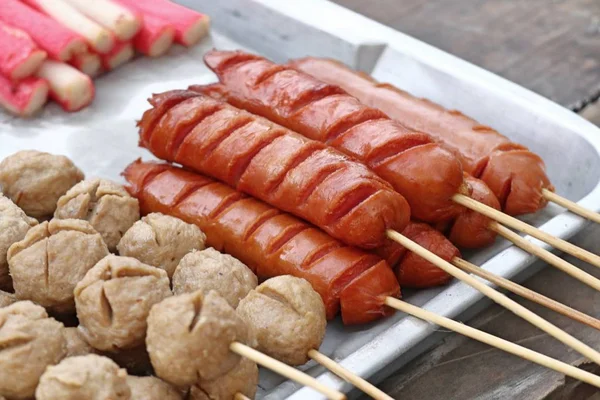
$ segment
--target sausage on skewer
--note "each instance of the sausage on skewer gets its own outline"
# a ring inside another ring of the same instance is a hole
[[[216,178],[243,192],[254,196],[317,225],[334,237],[352,245],[365,248],[375,248],[385,243],[387,229],[402,230],[410,219],[409,206],[405,199],[386,182],[363,165],[318,142],[313,141],[264,119],[192,91],[172,91],[152,96],[153,107],[145,112],[140,122],[140,144],[159,158],[178,163]]]
[[[165,164],[136,161],[128,166],[123,175],[130,184],[128,191],[139,200],[142,213],[157,212],[177,217],[189,223],[195,224],[207,235],[207,245],[236,257],[250,268],[262,279],[288,274],[306,279],[321,296],[326,308],[327,317],[331,320],[340,310],[345,324],[357,324],[369,322],[393,313],[392,309],[383,305],[386,296],[399,296],[400,288],[394,274],[385,261],[375,255],[344,245],[312,226],[294,217],[209,178]]]
[[[425,99],[418,98],[389,84],[379,83],[367,75],[353,71],[337,61],[312,58],[291,61],[292,66],[327,83],[337,85],[367,105],[378,108],[410,129],[417,129],[428,133],[438,142],[454,153],[461,162],[466,172],[485,181],[500,200],[504,212],[511,215],[516,215],[534,212],[544,207],[547,202],[542,193],[542,189],[554,190],[546,174],[544,163],[541,158],[522,145],[512,142],[492,128],[481,124],[456,110],[448,110],[437,104]]]

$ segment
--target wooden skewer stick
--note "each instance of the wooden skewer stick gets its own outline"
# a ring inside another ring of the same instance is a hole
[[[600,223],[600,213],[595,212],[588,209],[553,192],[546,189],[542,189],[542,194],[545,199],[549,201],[557,204],[565,208],[570,211],[594,222]]]
[[[325,355],[314,349],[313,349],[308,352],[308,356],[335,374],[353,385],[376,400],[394,400],[394,399],[364,379],[346,369]]]
[[[252,400],[246,396],[244,394],[237,392],[234,396],[234,400]]]
[[[496,302],[555,338],[596,363],[600,365],[600,353],[585,344],[577,339],[506,296],[467,273],[456,267],[397,232],[392,230],[387,230],[387,236],[409,250],[442,269],[449,274],[469,285]]]
[[[599,291],[600,291],[600,280],[592,275],[580,269],[556,255],[532,243],[511,230],[495,222],[491,222],[489,228],[527,252],[528,252],[538,257],[553,266],[557,268],[585,284]]]
[[[334,400],[346,400],[346,396],[342,393],[326,386],[314,378],[302,372],[264,354],[246,345],[239,342],[233,342],[230,346],[231,351],[241,356],[249,359],[260,365],[277,373],[287,378],[309,387],[319,392],[324,395],[329,399]]]
[[[452,320],[427,311],[395,298],[387,297],[385,303],[389,306],[423,320],[431,322],[443,327],[510,353],[579,380],[590,384],[596,387],[600,387],[600,377],[563,362],[544,355],[516,344]]]
[[[461,194],[455,194],[452,198],[457,203],[482,214],[502,224],[527,234],[547,243],[556,248],[595,266],[600,267],[600,257],[584,249],[578,247],[562,239],[553,236],[517,219]]]
[[[567,306],[561,303],[504,278],[483,269],[465,260],[455,257],[451,263],[467,272],[480,277],[524,298],[541,305],[570,318],[596,329],[600,330],[600,320]]]

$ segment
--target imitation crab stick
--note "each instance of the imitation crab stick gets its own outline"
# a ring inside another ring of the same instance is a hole
[[[102,65],[105,70],[108,71],[115,69],[124,64],[132,59],[135,54],[133,46],[131,42],[118,42],[111,52],[101,55]]]
[[[53,100],[60,104],[65,111],[77,111],[90,104],[93,99],[95,90],[91,78],[68,64],[54,61],[46,60],[36,74],[41,78],[47,80],[50,86],[50,95]]]
[[[151,57],[157,57],[164,54],[171,46],[174,40],[175,34],[175,27],[169,23],[161,19],[149,15],[144,17],[144,24],[141,30],[135,37],[133,41],[135,47],[138,52]]]
[[[47,100],[49,88],[47,82],[43,79],[32,77],[28,77],[17,83],[12,81],[0,75],[0,105],[13,114],[23,117],[31,116],[41,109]]]
[[[4,76],[14,80],[22,79],[32,75],[47,57],[47,53],[39,48],[27,33],[23,31],[0,22],[0,71]]]
[[[99,75],[102,70],[102,61],[99,55],[95,53],[82,53],[74,56],[69,62],[71,65],[90,77],[95,77]]]
[[[68,61],[74,54],[85,51],[87,47],[83,38],[66,28],[47,16],[31,8],[17,0],[2,0],[0,3],[0,20],[14,27],[25,31],[37,44],[41,48],[47,52],[50,57],[62,61]]]
[[[110,0],[64,0],[69,4],[88,17],[113,32],[117,38],[122,41],[126,41],[132,39],[138,32],[142,26],[142,19],[140,15]]]
[[[167,0],[118,0],[122,3],[143,14],[145,19],[147,15],[163,19],[175,27],[175,40],[179,43],[185,46],[191,46],[207,35],[210,24],[210,18],[206,15],[197,12]]]
[[[81,13],[76,9],[67,3],[61,0],[21,0],[30,6],[46,14],[57,21],[61,24],[84,37],[92,49],[100,54],[108,53],[114,46],[114,38],[111,32],[107,29],[98,24]]]

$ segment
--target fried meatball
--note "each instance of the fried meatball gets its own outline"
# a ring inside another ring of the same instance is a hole
[[[29,229],[38,224],[37,220],[29,217],[16,205],[9,199],[0,193],[0,289],[8,290],[12,290],[12,282],[9,273],[7,258],[7,253],[10,246],[14,243],[23,239]]]
[[[54,213],[58,199],[85,176],[67,157],[32,150],[18,152],[4,159],[0,164],[0,183],[1,191],[22,209],[27,215],[37,218],[42,218],[50,216]]]
[[[326,323],[325,308],[322,299],[306,280],[290,276],[279,276],[265,281],[241,301],[237,309],[238,313],[254,331],[258,344],[257,349],[287,364],[294,365],[301,365],[307,362],[309,350],[319,348],[325,335]]]
[[[47,366],[58,363],[66,354],[66,348],[63,324],[49,317],[43,307],[36,305],[29,301],[21,301],[0,309],[0,394],[10,399],[27,399],[33,397],[40,378]]]
[[[110,251],[115,251],[118,243],[123,235],[140,217],[139,205],[138,200],[130,196],[123,187],[111,181],[102,179],[93,179],[80,182],[67,191],[58,201],[54,217],[61,219],[73,218],[87,220],[102,236]]]
[[[14,294],[6,292],[0,290],[0,308],[8,306],[16,302],[17,300]]]
[[[182,393],[169,384],[156,377],[150,376],[145,377],[129,376],[127,378],[127,382],[131,390],[131,398],[137,400],[182,400],[183,398]]]
[[[252,361],[243,357],[238,364],[231,370],[227,373],[211,381],[202,380],[190,388],[188,400],[234,400],[235,394],[239,392],[251,399],[255,398],[259,376],[257,365]]]
[[[63,333],[65,337],[66,345],[66,357],[79,356],[96,352],[85,340],[81,333],[77,328],[73,327],[68,327],[64,329]]]
[[[41,377],[39,384],[35,392],[36,400],[115,400],[129,400],[131,396],[131,391],[127,383],[127,372],[108,358],[93,354],[70,357],[66,358],[57,365],[49,367]]]
[[[146,320],[151,307],[165,298],[171,296],[170,283],[165,271],[145,264],[133,258],[109,255],[96,264],[77,285],[74,291],[77,314],[80,322],[79,328],[87,342],[96,349],[108,351],[118,351],[122,349],[132,348],[144,343],[147,325]]]
[[[221,253],[212,248],[189,253],[182,258],[173,276],[172,282],[174,295],[200,290],[205,294],[214,289],[235,309],[240,301],[253,289],[257,286],[257,277],[247,266],[232,256]]]
[[[232,369],[241,360],[238,355],[230,351],[229,346],[233,341],[254,344],[254,340],[247,326],[226,301],[213,290],[204,296],[200,290],[166,299],[153,307],[148,318],[148,330],[146,341],[148,352],[157,376],[179,387],[189,386],[201,379],[214,379]]]
[[[14,244],[9,248],[8,255],[9,268],[12,276],[15,293],[18,299],[33,301],[56,312],[68,313],[76,311],[72,292],[75,286],[96,263],[108,254],[108,250],[100,235],[94,230],[88,222],[80,220],[70,219],[66,220],[52,220],[31,228],[23,240]]]
[[[185,222],[180,219],[158,213],[151,213],[144,217],[133,225],[125,234],[117,246],[120,255],[133,257],[145,263],[165,270],[170,278],[181,259],[184,255],[193,250],[204,250],[206,235],[196,226]]]

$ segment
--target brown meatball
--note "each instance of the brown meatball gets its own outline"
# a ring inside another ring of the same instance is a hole
[[[29,217],[16,205],[9,199],[0,193],[0,289],[8,290],[12,290],[12,281],[9,275],[9,271],[7,257],[7,253],[10,246],[14,243],[23,239],[30,228],[38,223],[35,219]]]
[[[146,320],[151,307],[165,298],[171,296],[170,285],[167,275],[163,270],[144,264],[133,258],[109,255],[96,264],[77,285],[74,291],[77,313],[80,324],[79,328],[87,342],[96,349],[108,351],[118,351],[122,349],[132,348],[144,343],[147,325]]]
[[[215,290],[235,309],[240,301],[258,284],[256,275],[244,264],[232,256],[221,253],[212,248],[189,253],[182,258],[173,276],[172,282],[174,295],[200,290],[204,293]]]
[[[4,159],[0,164],[0,183],[1,191],[22,209],[27,215],[37,218],[49,217],[54,213],[58,199],[85,176],[67,157],[31,150],[18,152]]]
[[[171,279],[175,269],[183,256],[194,249],[199,250],[204,249],[206,236],[197,226],[185,222],[180,219],[158,213],[151,213],[134,224],[125,234],[117,246],[120,255],[133,257],[145,263],[165,270]]]
[[[120,369],[113,361],[105,357],[93,354],[71,357],[66,358],[57,365],[49,367],[41,377],[39,384],[35,392],[36,400],[130,400],[131,392],[127,382],[127,373],[124,369]]]
[[[0,290],[0,308],[8,306],[16,302],[17,300],[14,294],[6,292]]]
[[[127,382],[131,390],[131,398],[137,400],[182,400],[183,398],[182,393],[169,384],[153,376],[142,377],[132,376],[127,376]]]
[[[74,186],[64,195],[58,201],[54,217],[61,219],[73,218],[87,220],[102,236],[110,251],[115,251],[118,243],[123,235],[140,217],[139,205],[138,200],[130,196],[123,187],[111,181],[102,179],[93,179],[80,182]]]
[[[239,356],[229,350],[229,346],[234,341],[255,344],[246,325],[226,301],[213,290],[204,296],[200,290],[166,299],[153,307],[148,318],[148,330],[146,341],[148,352],[157,376],[179,387],[189,386],[201,379],[214,379],[232,369],[240,360]]]
[[[302,365],[308,361],[308,350],[319,348],[325,335],[326,323],[325,308],[321,298],[306,280],[290,276],[279,276],[268,280],[260,285],[241,301],[237,309],[238,313],[254,331],[258,344],[257,349],[287,364],[294,365]]]
[[[27,399],[33,396],[40,377],[44,372],[47,366],[58,363],[66,354],[66,346],[63,334],[64,328],[62,324],[53,319],[49,318],[44,308],[29,301],[21,301],[0,309],[0,394],[10,399]]]
[[[202,380],[190,388],[188,400],[234,400],[234,396],[238,392],[252,399],[255,397],[259,377],[257,365],[252,361],[243,357],[238,364],[231,370],[227,373],[211,381]]]
[[[108,250],[100,235],[86,221],[71,219],[67,220],[52,220],[31,228],[23,240],[14,244],[9,248],[8,255],[9,268],[13,279],[13,284],[17,298],[31,300],[54,311],[67,313],[75,311],[73,292],[75,286],[96,263],[108,254]]]
[[[66,345],[66,357],[78,356],[93,353],[96,351],[85,341],[85,339],[81,333],[77,328],[73,327],[68,327],[64,329],[63,333],[65,337]]]

